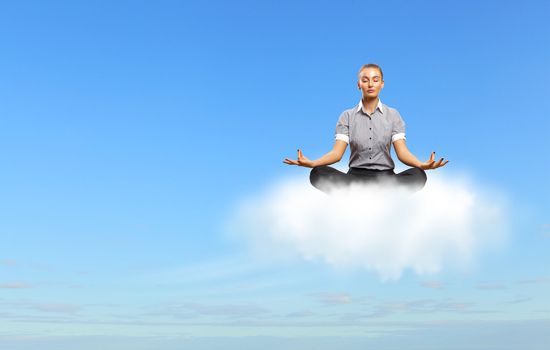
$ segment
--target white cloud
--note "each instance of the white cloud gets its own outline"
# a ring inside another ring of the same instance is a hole
[[[479,249],[501,242],[506,229],[503,197],[475,187],[465,179],[437,177],[431,174],[426,186],[422,191],[412,194],[401,188],[359,185],[337,190],[329,196],[313,188],[306,179],[290,179],[276,184],[264,192],[251,197],[238,204],[236,212],[230,221],[230,232],[248,242],[264,257],[276,257],[296,255],[308,261],[323,261],[332,266],[344,268],[365,268],[376,271],[384,279],[398,279],[405,269],[411,269],[418,273],[434,273],[440,271],[446,263],[470,263]]]

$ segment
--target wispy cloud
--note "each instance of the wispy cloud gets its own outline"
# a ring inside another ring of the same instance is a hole
[[[327,305],[334,305],[349,304],[353,302],[351,295],[350,295],[346,293],[318,293],[313,295],[320,302]]]
[[[193,262],[185,265],[148,271],[140,278],[144,278],[151,283],[161,284],[172,284],[191,283],[195,285],[214,282],[220,286],[227,283],[234,283],[236,279],[242,282],[252,278],[257,288],[262,276],[269,276],[275,269],[271,266],[264,265],[259,261],[251,261],[250,257],[246,256],[227,256],[205,261]],[[269,283],[274,283],[271,279]]]
[[[267,191],[242,202],[229,225],[230,231],[250,243],[262,256],[273,257],[285,256],[292,252],[307,261],[320,260],[338,268],[364,268],[375,270],[385,279],[397,279],[405,269],[411,269],[418,273],[434,273],[440,271],[446,263],[469,263],[480,248],[500,243],[505,236],[506,224],[503,201],[497,196],[478,189],[465,180],[430,178],[427,187],[413,195],[402,189],[394,187],[354,186],[338,190],[329,196],[314,189],[304,179],[284,181],[277,184]]]
[[[357,322],[363,319],[378,318],[386,318],[394,315],[427,314],[457,314],[493,312],[486,310],[480,310],[477,304],[472,302],[449,299],[440,300],[436,299],[417,299],[415,300],[398,300],[374,302],[370,304],[363,304],[360,311],[333,313],[333,317],[337,318],[345,322]]]
[[[506,304],[518,304],[528,302],[532,300],[533,300],[533,298],[528,296],[522,296],[518,295],[517,297],[516,295],[513,299],[503,302]]]
[[[184,303],[173,303],[162,306],[157,306],[151,311],[146,313],[145,315],[152,316],[170,316],[179,319],[188,319],[202,317],[218,317],[234,319],[259,318],[264,317],[272,313],[270,310],[264,307],[249,303],[223,304],[213,304],[190,302]]]
[[[426,288],[433,289],[443,289],[445,286],[445,284],[439,281],[424,281],[420,283],[421,286]]]
[[[270,313],[270,311],[266,308],[251,304],[227,304],[211,305],[195,303],[188,303],[180,305],[183,308],[203,316],[221,316],[233,318],[241,318],[262,316]]]
[[[17,265],[17,262],[15,260],[11,259],[1,259],[0,261],[0,265],[5,266],[13,266]]]
[[[15,282],[17,283],[0,283],[0,289],[22,289],[31,288],[31,286],[30,284]]]
[[[536,278],[521,280],[516,283],[520,284],[545,284],[550,283],[550,278],[546,277],[542,277],[540,278]]]
[[[83,321],[80,311],[85,308],[81,305],[58,302],[42,302],[23,300],[4,300],[0,299],[0,309],[3,311],[1,316],[4,320],[9,321],[27,323],[45,323],[47,324],[65,322],[71,323]]]
[[[302,276],[283,272],[280,265],[267,264],[252,257],[247,253],[240,256],[228,256],[202,261],[197,261],[182,265],[150,270],[136,277],[140,283],[152,284],[163,287],[169,286],[183,288],[196,294],[211,298],[222,298],[228,294],[251,295],[262,291],[287,288],[291,284],[302,282]]]
[[[374,318],[380,318],[398,314],[421,314],[444,313],[450,314],[463,313],[493,313],[494,311],[481,308],[479,304],[470,300],[459,300],[452,298],[432,298],[410,299],[394,299],[386,300],[372,296],[368,297],[346,293],[316,293],[311,295],[316,301],[326,305],[336,307],[330,309],[332,317],[347,321]],[[325,311],[321,308],[320,312]]]
[[[309,310],[301,310],[303,311],[299,311],[293,312],[287,315],[288,318],[301,318],[313,316],[316,314],[313,311]]]
[[[425,313],[448,312],[458,313],[471,311],[476,305],[475,303],[462,301],[450,300],[420,299],[421,300],[416,300],[400,302],[388,302],[380,305],[375,314],[382,315],[386,315],[396,313]]]
[[[55,313],[73,313],[81,309],[81,307],[77,305],[62,303],[43,303],[41,304],[37,304],[32,307],[33,308],[39,311]]]
[[[507,287],[501,284],[495,283],[480,283],[476,285],[475,284],[475,288],[479,290],[502,290],[507,289]]]

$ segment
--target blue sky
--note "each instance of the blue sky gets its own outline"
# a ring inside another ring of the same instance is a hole
[[[21,1],[0,3],[0,213],[0,348],[19,349],[104,349],[248,348],[329,349],[339,348],[414,349],[542,349],[547,342],[550,319],[550,216],[549,155],[550,75],[550,27],[546,23],[550,7],[545,1],[417,1],[315,1],[79,1]],[[469,270],[451,269],[423,277],[410,272],[397,281],[385,282],[369,271],[339,272],[317,262],[264,263],[251,257],[244,243],[229,237],[222,228],[236,203],[280,178],[307,174],[307,170],[283,165],[282,158],[293,157],[298,146],[312,159],[331,149],[338,115],[361,98],[355,86],[357,68],[370,61],[384,67],[383,102],[398,109],[407,124],[407,146],[421,159],[434,150],[451,162],[439,172],[468,175],[479,185],[497,190],[509,199],[511,231],[508,243],[483,254]]]

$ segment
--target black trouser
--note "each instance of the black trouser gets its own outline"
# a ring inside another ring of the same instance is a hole
[[[392,170],[374,170],[358,168],[350,168],[346,174],[329,166],[320,166],[312,169],[310,175],[311,184],[318,189],[324,192],[329,193],[335,187],[339,187],[357,183],[393,182],[400,185],[404,185],[412,190],[417,191],[423,188],[426,182],[427,178],[425,171],[419,168],[411,168],[397,174]]]

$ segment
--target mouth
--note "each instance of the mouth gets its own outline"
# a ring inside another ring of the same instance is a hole
[[[373,93],[376,91],[372,89],[371,90],[367,90],[368,93]]]

